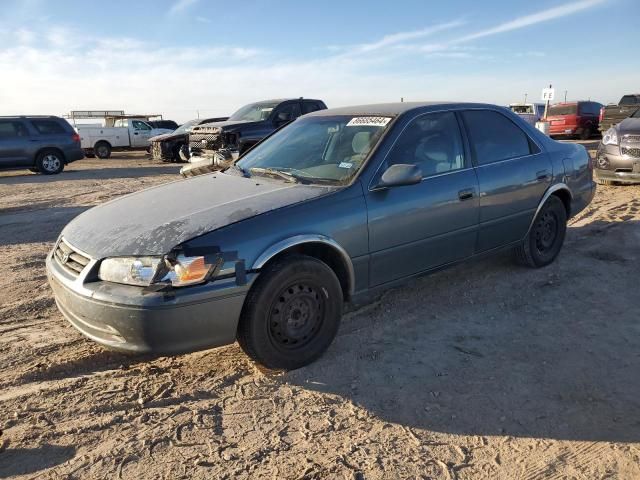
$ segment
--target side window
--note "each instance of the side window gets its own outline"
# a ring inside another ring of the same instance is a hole
[[[400,164],[416,164],[421,168],[423,177],[425,177],[457,170],[464,168],[464,151],[458,123],[453,112],[426,114],[418,117],[410,122],[397,140],[387,158],[387,165]]]
[[[5,139],[9,140],[10,139],[20,138],[29,136],[25,126],[21,122],[17,121],[4,120],[0,120],[0,140]]]
[[[37,120],[33,119],[35,120],[31,120],[31,123],[40,134],[63,134],[67,132],[64,127],[57,122],[53,120]]]
[[[478,165],[483,165],[503,160],[529,155],[531,152],[529,140],[525,133],[505,116],[497,112],[488,110],[470,110],[463,112],[464,123],[467,129],[471,145],[474,152]]]
[[[311,112],[317,111],[321,109],[320,105],[316,102],[308,101],[303,101],[302,108],[302,113],[303,115]]]
[[[144,122],[136,120],[133,120],[132,123],[134,129],[137,130],[151,130],[151,127],[147,124]]]
[[[292,102],[279,107],[276,112],[275,117],[275,121],[278,123],[283,123],[291,121],[299,117],[301,113],[299,104],[296,102]]]

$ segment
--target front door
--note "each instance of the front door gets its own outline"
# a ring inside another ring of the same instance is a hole
[[[0,167],[28,166],[33,164],[33,158],[29,155],[31,138],[26,127],[22,121],[17,119],[13,120],[5,119],[7,120],[0,120]]]
[[[140,148],[141,147],[146,147],[150,144],[149,140],[151,137],[151,127],[147,123],[137,120],[132,120],[132,146]]]
[[[374,181],[392,164],[416,164],[422,169],[423,181],[414,185],[382,189],[370,188],[366,196],[368,215],[370,262],[370,286],[376,286],[449,263],[473,255],[475,246],[478,222],[478,184],[475,172],[465,152],[456,115],[452,112],[422,114],[415,118],[406,126],[382,164]]]
[[[547,153],[542,151],[523,130],[503,114],[492,110],[479,109],[464,111],[462,115],[475,161],[480,190],[480,218],[477,251],[482,252],[518,241],[525,236],[541,199],[552,181],[552,165]]]

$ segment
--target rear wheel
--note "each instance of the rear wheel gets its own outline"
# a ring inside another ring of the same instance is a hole
[[[94,147],[94,152],[97,157],[101,159],[106,159],[110,158],[111,154],[111,146],[106,142],[98,142]]]
[[[516,247],[516,255],[520,263],[532,267],[543,267],[553,262],[559,253],[562,247],[566,233],[567,213],[563,203],[557,196],[551,195],[542,208],[538,213],[527,236],[520,246]]]
[[[324,263],[312,257],[300,255],[291,255],[278,260],[265,268],[250,292],[245,303],[238,328],[238,341],[243,349],[253,360],[269,369],[288,370],[299,368],[312,362],[323,354],[332,342],[337,332],[342,312],[343,297],[340,283],[334,272]]]
[[[587,140],[591,137],[592,133],[590,127],[585,127],[582,131],[580,135],[580,139],[583,140]]]
[[[63,171],[64,167],[64,159],[61,153],[55,150],[46,150],[40,153],[39,153],[36,159],[36,168],[38,172],[47,175],[57,174]]]

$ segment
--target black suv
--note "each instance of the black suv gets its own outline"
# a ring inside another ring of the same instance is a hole
[[[53,116],[9,116],[0,118],[0,168],[5,169],[27,168],[34,172],[46,174],[56,174],[62,172],[66,164],[84,158],[79,135],[68,122],[61,118]]]
[[[328,108],[323,101],[314,99],[296,98],[261,101],[244,106],[237,111],[226,121],[205,124],[193,127],[189,135],[190,164],[182,168],[181,172],[182,176],[192,176],[217,170],[226,166],[275,130],[305,114]]]

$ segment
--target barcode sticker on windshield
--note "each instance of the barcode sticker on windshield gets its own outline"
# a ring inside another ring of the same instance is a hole
[[[384,127],[390,122],[391,118],[389,117],[354,117],[348,122],[347,126],[377,126]]]
[[[340,168],[350,169],[353,165],[352,163],[348,162],[342,162],[337,166]]]

